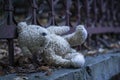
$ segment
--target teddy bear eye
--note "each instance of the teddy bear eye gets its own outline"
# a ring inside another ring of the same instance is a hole
[[[43,31],[42,36],[45,36],[48,35],[44,32]]]

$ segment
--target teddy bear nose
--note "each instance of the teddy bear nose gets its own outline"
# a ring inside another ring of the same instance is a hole
[[[42,33],[42,36],[46,36],[47,34],[46,33]]]

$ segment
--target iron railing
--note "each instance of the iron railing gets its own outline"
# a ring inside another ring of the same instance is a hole
[[[118,0],[0,0],[1,5],[0,6],[0,39],[6,39],[8,40],[9,54],[9,60],[11,65],[13,65],[14,61],[14,49],[13,45],[14,43],[13,39],[17,38],[17,35],[16,26],[19,21],[25,21],[29,23],[36,24],[46,27],[47,27],[50,25],[66,25],[70,26],[71,29],[69,33],[74,31],[76,25],[83,24],[85,25],[87,30],[88,30],[89,35],[88,40],[90,39],[91,35],[95,34],[99,34],[112,33],[119,34],[120,32],[120,4],[119,6],[120,1]],[[22,14],[22,19],[20,19],[21,17]]]

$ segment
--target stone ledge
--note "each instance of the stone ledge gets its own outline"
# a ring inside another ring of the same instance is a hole
[[[78,69],[60,69],[53,72],[52,75],[48,76],[45,76],[45,73],[41,73],[41,72],[29,74],[25,75],[28,77],[28,80],[107,80],[111,78],[113,76],[120,73],[120,53],[113,53],[111,54],[107,54],[101,55],[94,57],[90,57],[90,56],[86,58],[86,62],[85,67]],[[17,77],[19,77],[15,75],[17,74],[10,74],[8,75],[2,76],[1,75],[0,80],[12,80]]]

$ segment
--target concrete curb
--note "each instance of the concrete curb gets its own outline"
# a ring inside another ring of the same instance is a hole
[[[51,74],[53,75],[47,76],[44,75],[46,74],[41,72],[28,74],[25,76],[29,79],[22,79],[25,80],[108,80],[113,76],[120,73],[120,53],[114,53],[110,54],[107,54],[101,55],[94,57],[90,57],[90,56],[86,58],[86,62],[85,67],[78,69],[62,69],[56,70]],[[0,80],[17,80],[14,78],[18,77],[20,77],[16,75],[18,74],[10,74],[8,75],[2,76],[1,75]],[[20,80],[19,78],[18,80]]]

